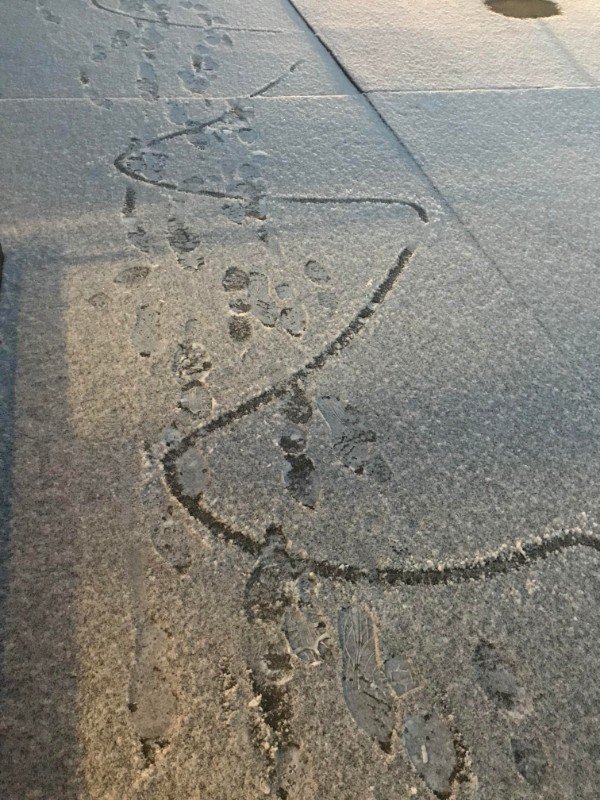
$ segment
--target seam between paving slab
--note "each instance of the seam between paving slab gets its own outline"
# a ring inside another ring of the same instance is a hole
[[[545,92],[553,92],[600,91],[599,87],[592,85],[567,85],[516,87],[510,86],[427,89],[404,89],[374,88],[358,92],[365,98],[372,94],[415,95],[508,93]],[[88,97],[81,96],[32,96],[28,97],[0,97],[0,104],[14,102],[80,102],[91,103]],[[354,93],[317,93],[308,94],[260,95],[260,100],[272,100],[281,101],[303,99],[341,99],[355,96]],[[157,103],[175,100],[193,103],[203,103],[208,100],[239,100],[240,94],[228,95],[204,95],[200,97],[190,97],[190,95],[163,95],[157,100],[151,102]],[[106,95],[100,95],[99,99],[115,102],[131,102],[148,103],[148,100],[137,95],[133,96],[123,95],[116,96]]]
[[[383,88],[370,88],[361,93],[365,95],[374,94],[440,94],[481,93],[505,93],[548,91],[576,91],[580,90],[591,91],[598,91],[599,87],[594,84],[585,85],[577,84],[570,84],[568,85],[544,85],[522,86],[509,86],[471,87],[453,87],[430,89],[405,89]]]

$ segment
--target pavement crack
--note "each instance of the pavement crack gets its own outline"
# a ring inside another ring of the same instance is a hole
[[[305,63],[304,59],[299,59],[291,65],[278,77],[270,81],[262,87],[250,93],[251,98],[257,97],[262,95],[282,82],[289,74],[294,72],[298,67]]]

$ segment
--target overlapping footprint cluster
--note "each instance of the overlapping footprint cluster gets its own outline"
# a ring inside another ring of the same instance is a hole
[[[335,620],[327,619],[319,603],[320,581],[427,585],[476,578],[522,566],[527,556],[543,557],[554,548],[596,544],[586,533],[566,533],[558,544],[536,542],[525,548],[441,570],[438,565],[367,569],[361,564],[334,564],[311,553],[295,551],[280,528],[273,525],[252,537],[217,509],[218,499],[206,498],[207,470],[194,448],[216,433],[226,436],[233,426],[272,403],[278,403],[283,423],[274,444],[285,464],[279,485],[309,518],[321,500],[322,484],[318,466],[311,454],[311,421],[317,415],[327,429],[329,458],[353,477],[370,482],[378,490],[393,480],[393,470],[380,447],[379,435],[350,396],[317,391],[311,394],[310,379],[354,342],[395,289],[413,254],[406,246],[370,290],[367,298],[331,340],[283,377],[218,415],[207,384],[214,360],[204,345],[200,320],[190,317],[173,349],[173,371],[179,392],[177,406],[193,419],[184,433],[174,424],[157,448],[171,495],[216,537],[234,543],[256,560],[245,589],[245,612],[252,629],[247,657],[257,710],[263,722],[261,744],[269,759],[271,790],[284,799],[298,770],[300,745],[295,738],[291,688],[295,671],[317,668],[334,653],[339,659],[342,695],[355,725],[391,760],[408,761],[435,797],[447,798],[472,780],[469,751],[446,712],[427,691],[404,653],[385,650],[373,612],[360,601],[341,607]],[[179,267],[195,281],[202,274],[207,258],[201,229],[186,222],[172,197],[190,195],[210,200],[228,225],[267,247],[274,258],[286,259],[270,223],[271,203],[349,205],[358,201],[412,210],[423,225],[429,218],[424,208],[401,197],[320,197],[271,194],[265,167],[270,155],[260,147],[260,129],[255,123],[253,99],[276,83],[278,77],[246,98],[226,102],[226,109],[206,120],[197,120],[185,103],[170,102],[171,133],[133,139],[115,161],[116,169],[128,179],[122,215],[127,242],[143,254],[153,254],[157,238],[165,240]],[[273,280],[268,269],[234,262],[223,269],[220,280],[229,336],[242,353],[256,330],[270,329],[292,341],[303,341],[309,325],[308,312],[293,280]],[[528,733],[527,722],[533,708],[509,660],[490,642],[482,640],[472,655],[473,676],[482,690],[514,728],[511,745],[517,771],[533,787],[541,784],[547,763],[541,744]],[[200,4],[184,1],[180,6],[195,17],[200,40],[177,74],[189,95],[207,95],[234,40],[226,19]],[[170,20],[168,4],[146,0],[121,0],[117,10],[137,16],[141,58],[136,83],[141,98],[153,103],[161,94],[153,64]],[[187,573],[191,558],[185,533],[167,510],[152,535],[157,550],[181,574]],[[161,232],[150,231],[140,219],[135,181],[169,194],[169,209]],[[336,303],[335,278],[320,259],[306,252],[302,272],[321,306],[333,308]],[[131,696],[149,759],[163,740],[164,730],[143,719],[135,699],[150,643],[140,639]],[[131,338],[134,349],[146,359],[156,348],[157,310],[141,304]],[[107,45],[94,45],[89,59],[96,65],[134,42],[126,31],[117,30]],[[119,287],[142,286],[152,269],[139,264],[122,270],[115,280]],[[91,82],[86,68],[80,78],[87,88]],[[416,695],[417,705],[404,705]]]

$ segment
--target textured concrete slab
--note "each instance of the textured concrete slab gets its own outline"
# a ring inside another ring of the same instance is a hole
[[[183,0],[39,0],[1,8],[3,97],[0,101],[0,240],[5,258],[0,296],[1,498],[0,511],[0,795],[11,800],[288,799],[596,800],[598,778],[598,417],[597,330],[595,310],[597,93],[594,89],[449,92],[436,72],[429,92],[415,92],[424,59],[440,65],[441,13],[454,21],[446,40],[461,81],[484,80],[461,46],[490,25],[510,23],[495,55],[479,44],[483,66],[532,39],[541,61],[503,63],[510,81],[583,80],[595,67],[588,36],[561,44],[556,37],[579,31],[583,2],[541,22],[510,19],[479,5],[448,4],[443,11],[341,2],[301,6],[307,21],[285,0],[202,4]],[[405,43],[403,61],[370,51],[368,69],[412,90],[363,93],[360,75],[368,57],[351,58],[335,37],[343,25],[385,43],[385,25]]]
[[[260,25],[260,16],[240,26],[240,10],[230,6],[214,19],[200,10],[179,8],[180,13],[162,18],[158,12],[135,12],[136,4],[118,3],[96,5],[87,0],[55,0],[49,5],[28,5],[27,15],[18,5],[6,10],[0,35],[4,63],[0,80],[0,98],[48,97],[86,98],[107,104],[110,98],[128,97],[152,101],[158,97],[183,97],[248,95],[261,92],[268,95],[333,94],[348,91],[343,75],[332,73],[327,62],[328,56],[311,35],[292,24],[290,11],[280,13],[287,25],[281,28],[281,19],[272,13],[274,9],[285,7],[283,3],[272,3],[266,25]],[[109,4],[123,13],[108,13]]]
[[[595,300],[599,290],[597,264],[597,187],[600,176],[595,151],[600,121],[597,91],[553,92],[513,93],[433,95],[404,98],[379,94],[374,100],[469,229],[522,300],[530,306],[558,349],[562,349],[596,385],[598,340]],[[492,107],[495,121],[491,129],[489,122]]]
[[[453,0],[441,4],[432,0],[417,3],[392,0],[377,0],[369,4],[368,14],[359,4],[351,2],[323,3],[318,0],[297,0],[296,4],[317,31],[329,44],[363,90],[415,90],[594,85],[598,78],[595,42],[600,24],[597,5],[589,0],[567,0],[559,4],[562,15],[536,19],[516,19],[493,13],[481,1]]]

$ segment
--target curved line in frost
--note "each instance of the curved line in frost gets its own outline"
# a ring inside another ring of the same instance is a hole
[[[600,553],[600,537],[580,529],[567,529],[543,536],[537,536],[511,546],[500,547],[497,551],[468,559],[434,563],[430,561],[419,564],[407,562],[400,566],[369,570],[353,565],[332,563],[328,561],[305,557],[292,549],[288,553],[291,563],[300,571],[309,570],[323,578],[353,582],[380,583],[388,585],[431,586],[487,579],[517,571],[533,563],[559,553],[585,547]],[[406,249],[367,303],[342,332],[318,355],[287,378],[216,417],[191,433],[163,458],[164,474],[170,491],[192,516],[204,525],[212,535],[230,542],[254,557],[259,556],[264,546],[261,542],[234,528],[209,507],[201,495],[191,498],[184,494],[178,478],[176,461],[195,443],[216,431],[224,429],[284,395],[290,386],[321,368],[336,354],[348,345],[389,294],[412,257],[412,252]]]
[[[385,197],[359,197],[343,196],[330,198],[326,197],[293,195],[268,195],[264,197],[285,202],[303,204],[363,204],[402,205],[413,209],[421,221],[428,222],[428,216],[424,207],[418,203],[407,200]],[[160,179],[153,180],[128,167],[126,162],[133,152],[126,152],[119,155],[114,162],[115,168],[128,178],[150,185],[183,193],[230,200],[251,199],[241,194],[233,194],[216,190],[201,189],[185,189],[172,182]],[[182,136],[200,133],[209,126],[223,120],[229,112],[225,112],[218,117],[198,125],[189,126],[154,138],[148,141],[145,146],[152,147],[162,143]]]

